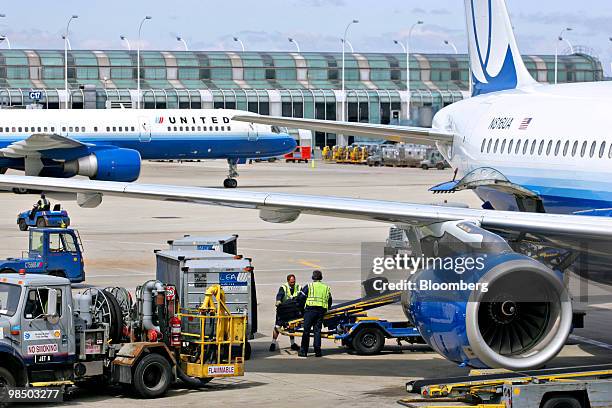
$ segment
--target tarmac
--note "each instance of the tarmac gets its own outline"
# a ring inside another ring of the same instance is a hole
[[[368,357],[355,355],[331,341],[323,341],[323,358],[298,358],[296,352],[290,350],[288,338],[280,338],[281,351],[268,352],[274,320],[274,295],[288,273],[294,273],[299,283],[308,283],[312,269],[322,269],[325,281],[331,286],[335,304],[361,296],[360,255],[363,242],[385,242],[389,228],[387,224],[304,215],[292,224],[269,224],[259,219],[257,211],[222,207],[105,197],[101,206],[95,209],[81,209],[73,202],[62,202],[70,214],[73,226],[79,230],[85,249],[87,286],[124,286],[131,290],[155,276],[155,258],[152,250],[165,248],[167,240],[181,237],[185,234],[200,235],[239,234],[238,245],[239,253],[252,258],[256,275],[259,317],[258,337],[253,341],[253,358],[247,362],[244,377],[214,380],[202,390],[172,389],[165,398],[145,401],[148,407],[182,407],[193,406],[254,407],[286,406],[297,407],[332,406],[373,407],[398,406],[396,400],[406,396],[405,382],[415,378],[466,375],[469,371],[420,346],[398,345],[390,341],[382,355]],[[477,207],[481,204],[472,192],[464,192],[441,196],[431,194],[427,189],[434,184],[452,179],[453,171],[340,165],[317,162],[315,169],[309,164],[291,164],[276,162],[240,166],[239,189],[353,197],[423,203],[450,201]],[[612,363],[611,302],[587,306],[586,328],[574,331],[576,336],[547,367]],[[227,171],[225,163],[208,161],[187,163],[167,162],[144,163],[139,182],[220,188]],[[2,239],[0,257],[19,256],[27,247],[27,234],[19,231],[16,224],[17,213],[31,207],[38,197],[2,193],[0,197]],[[118,388],[93,391],[79,390],[71,398],[69,405],[97,407],[120,404],[124,408],[142,406],[143,402],[121,393]],[[399,305],[392,305],[369,313],[386,319],[405,320]],[[593,287],[594,293],[610,295],[605,288]]]

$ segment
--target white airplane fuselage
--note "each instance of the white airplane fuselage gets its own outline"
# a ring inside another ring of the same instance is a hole
[[[437,113],[434,119],[433,128],[450,131],[456,134],[452,145],[439,145],[441,152],[460,174],[464,175],[478,168],[488,167],[499,171],[511,182],[532,191],[540,196],[547,212],[560,213],[612,208],[612,140],[608,135],[612,126],[612,83],[600,82],[556,85],[535,85],[526,89],[507,90],[478,96],[450,105]]]

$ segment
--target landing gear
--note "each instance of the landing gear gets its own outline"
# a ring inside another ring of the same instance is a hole
[[[228,178],[225,179],[223,184],[225,188],[236,188],[238,184],[236,179],[239,175],[237,171],[237,160],[233,159],[228,159],[227,162],[228,162],[229,170]]]
[[[238,183],[237,184],[237,180],[232,178],[228,178],[226,179],[225,179],[223,184],[225,188],[236,188]]]

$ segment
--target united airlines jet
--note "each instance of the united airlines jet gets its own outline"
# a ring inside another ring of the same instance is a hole
[[[436,114],[432,128],[423,128],[257,116],[233,117],[244,122],[283,126],[435,145],[457,171],[455,179],[431,188],[436,192],[449,194],[461,190],[472,189],[483,201],[483,209],[323,196],[237,191],[171,186],[77,180],[59,180],[14,176],[0,176],[0,186],[77,193],[82,203],[100,203],[102,195],[189,202],[258,209],[263,220],[270,222],[293,222],[301,213],[391,223],[404,230],[415,257],[449,257],[456,266],[467,257],[480,259],[481,268],[444,270],[432,266],[407,277],[412,282],[427,283],[405,292],[403,303],[407,316],[430,346],[451,361],[476,367],[500,367],[517,370],[543,366],[561,351],[573,327],[573,305],[562,277],[571,271],[608,285],[612,280],[609,269],[612,247],[612,143],[607,136],[612,126],[612,83],[540,85],[531,78],[520,56],[504,0],[465,0],[471,70],[474,84],[474,97],[446,107]],[[471,286],[488,290],[459,289],[445,293],[428,288]]]
[[[123,181],[132,182],[140,176],[141,160],[172,159],[227,159],[230,173],[223,183],[226,188],[237,187],[237,164],[251,158],[273,157],[293,151],[296,145],[295,139],[275,126],[252,124],[234,121],[233,116],[248,113],[232,110],[134,110],[130,109],[104,110],[0,110],[0,174],[10,169],[24,170],[26,175],[65,178],[80,174],[94,180]]]

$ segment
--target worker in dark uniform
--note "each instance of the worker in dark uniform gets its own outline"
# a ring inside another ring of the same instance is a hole
[[[312,278],[313,282],[303,288],[299,295],[299,299],[303,301],[305,306],[304,313],[304,324],[301,348],[298,355],[301,357],[307,357],[309,346],[311,329],[313,332],[313,344],[316,357],[322,357],[321,346],[321,333],[324,315],[331,306],[332,302],[331,290],[329,286],[322,282],[322,272],[316,269],[312,274]]]
[[[34,204],[33,208],[30,212],[30,216],[29,216],[32,221],[35,217],[37,212],[48,211],[50,210],[50,203],[46,198],[45,193],[41,194],[40,198],[36,204]]]
[[[300,292],[300,285],[296,283],[295,275],[289,274],[287,277],[287,282],[280,286],[276,296],[276,307],[289,300],[297,297]],[[273,332],[273,339],[269,349],[271,352],[275,351],[278,347],[277,339],[279,335],[279,328],[285,325],[286,322],[281,321],[277,312],[275,326]],[[295,342],[294,336],[290,336],[291,349],[296,351],[300,349]]]

